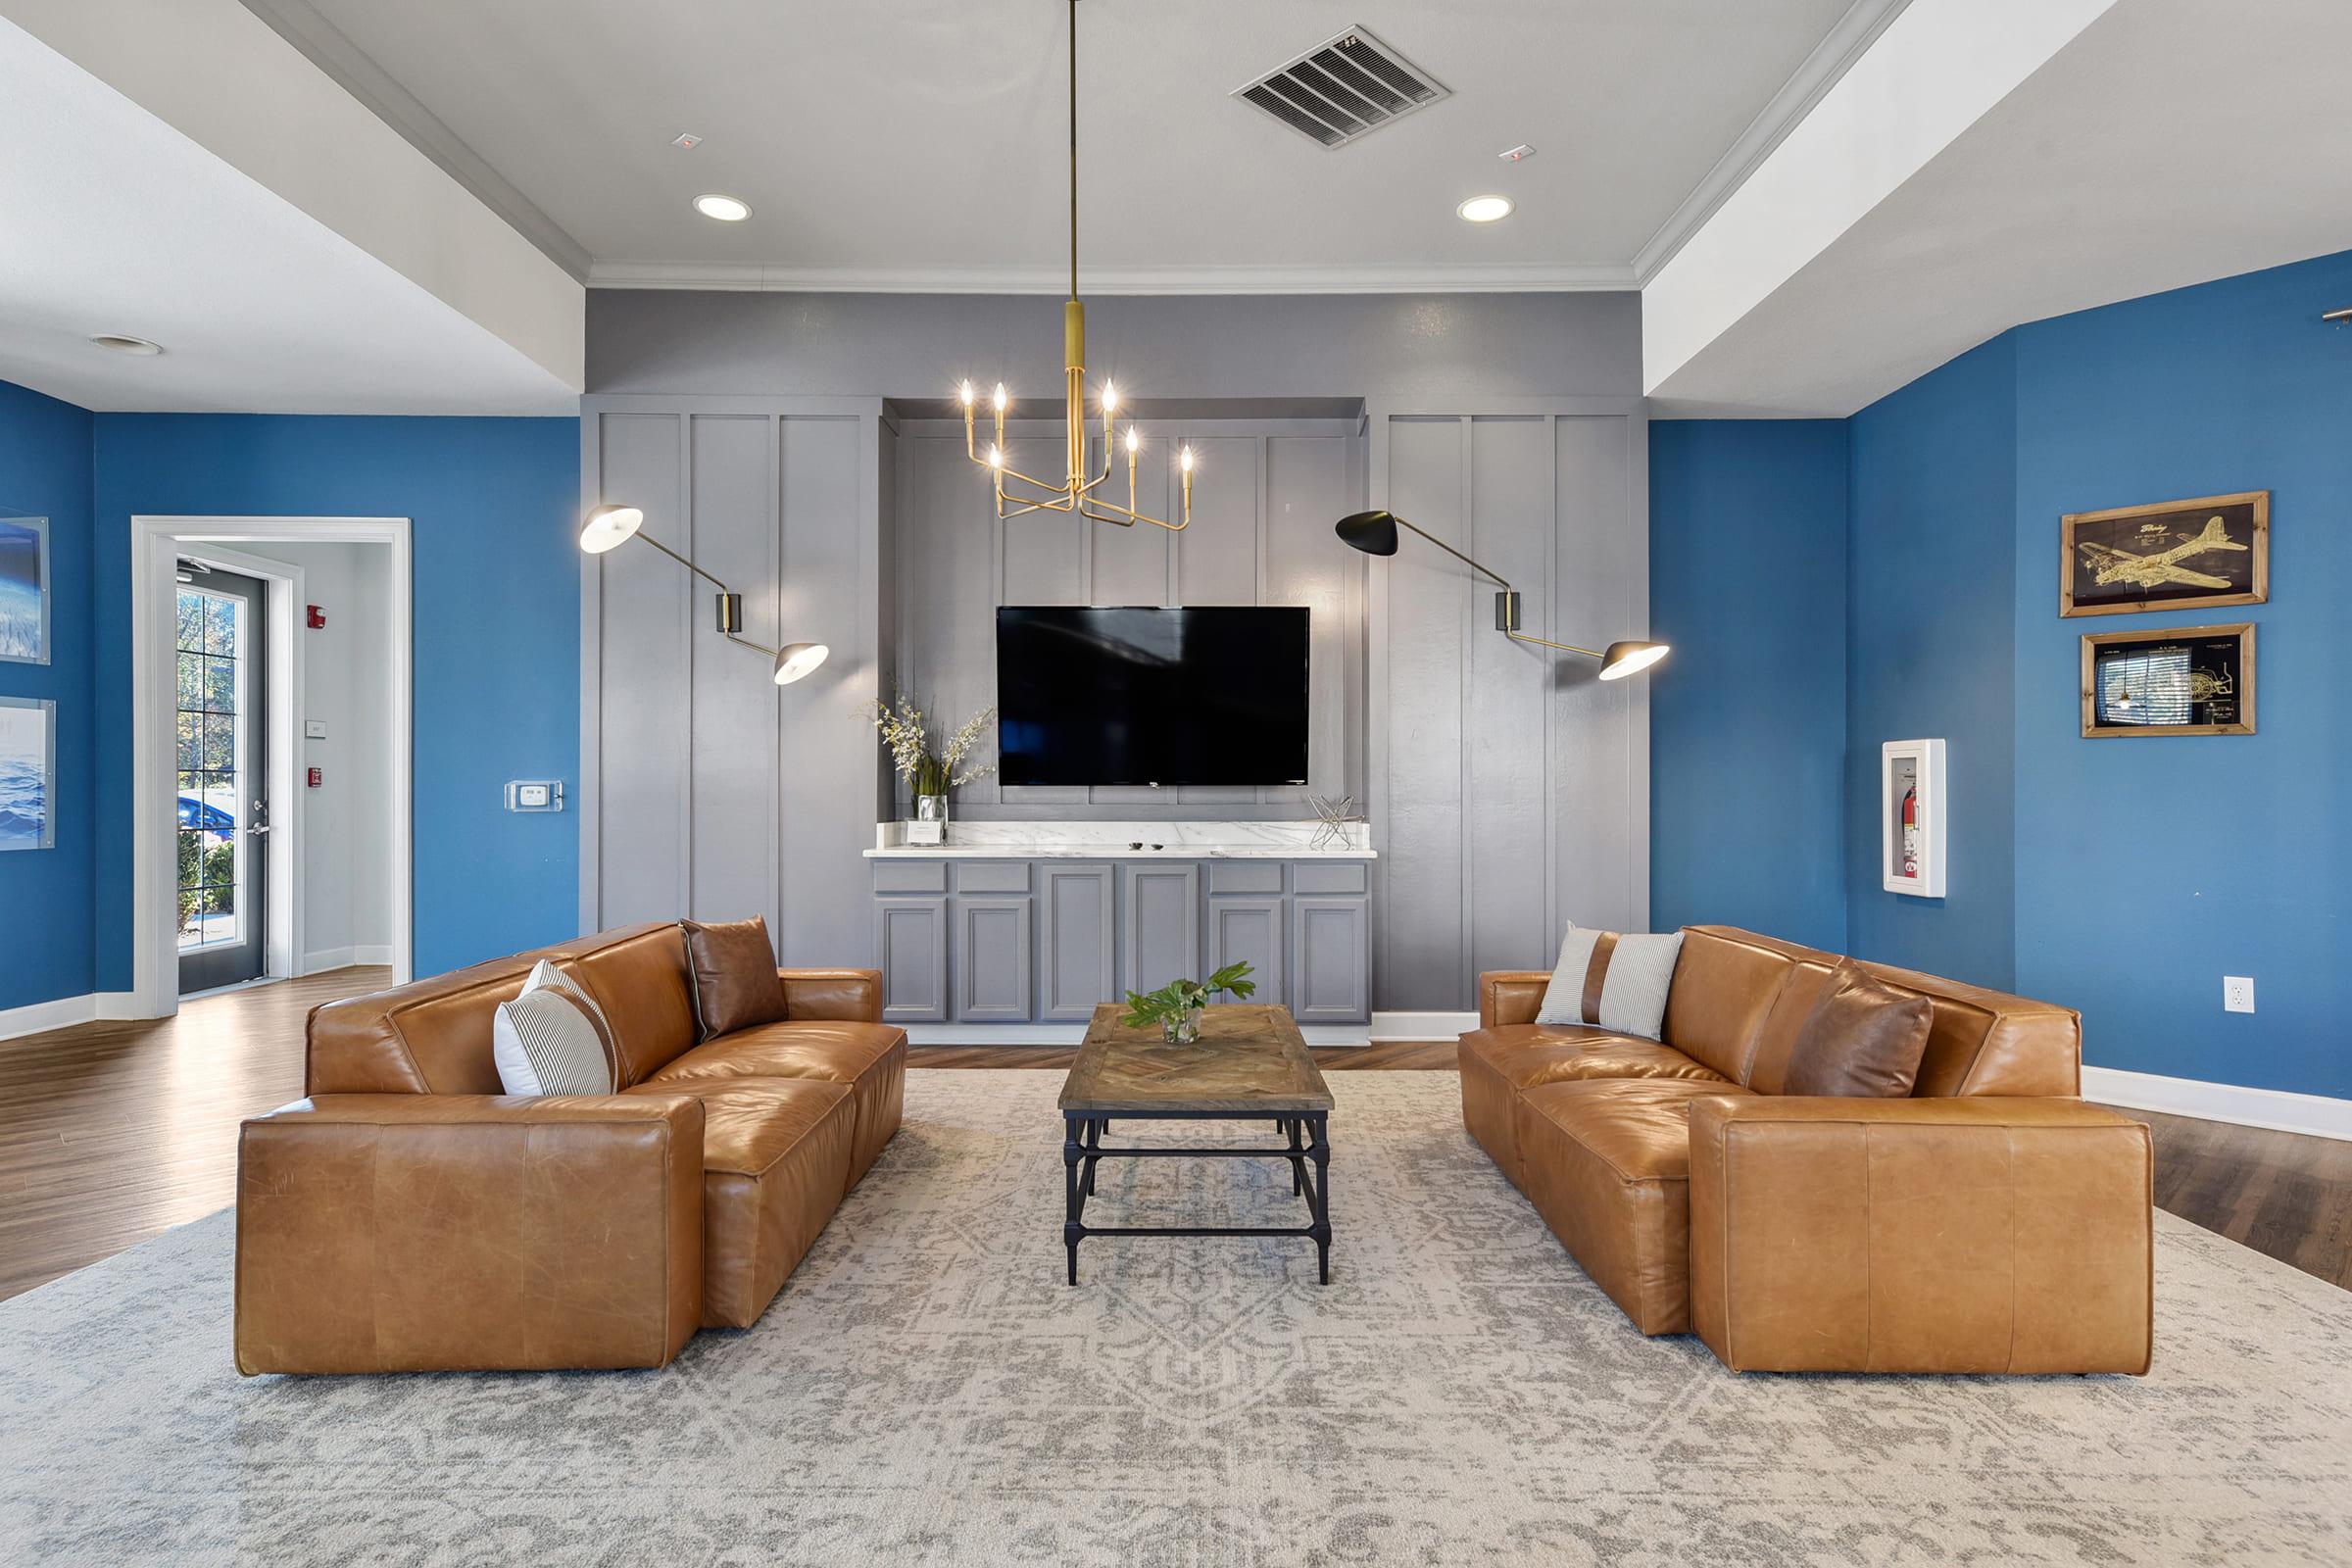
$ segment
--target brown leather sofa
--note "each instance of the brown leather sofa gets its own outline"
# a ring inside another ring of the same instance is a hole
[[[1811,1099],[1781,1093],[1791,1045],[1838,956],[1737,929],[1687,927],[1659,1041],[1534,1022],[1548,972],[1483,974],[1479,1029],[1460,1038],[1464,1122],[1582,1265],[1645,1335],[1694,1333],[1734,1370],[1922,1372],[2146,1372],[2151,1356],[2152,1154],[2147,1127],[2080,1100],[2080,1016],[2072,1010],[1903,970],[1865,964],[1879,980],[1930,998],[1934,1022],[1914,1093],[1909,1099]]]
[[[620,929],[316,1009],[310,1019],[305,1100],[243,1125],[239,1150],[234,1355],[242,1373],[650,1367],[668,1362],[698,1328],[753,1324],[901,1124],[906,1036],[882,1022],[878,971],[786,969],[787,1019],[700,1043],[683,935],[675,923]],[[582,984],[607,1013],[625,1071],[620,1093],[607,1097],[507,1097],[493,1061],[492,1017],[543,957]]]

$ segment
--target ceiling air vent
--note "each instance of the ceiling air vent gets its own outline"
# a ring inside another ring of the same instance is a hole
[[[1447,89],[1363,27],[1354,26],[1305,52],[1278,70],[1234,91],[1234,96],[1325,147],[1338,148],[1449,95]]]

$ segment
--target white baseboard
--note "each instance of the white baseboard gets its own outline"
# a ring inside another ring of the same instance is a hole
[[[1449,1041],[1479,1027],[1477,1012],[1376,1012],[1372,1015],[1369,1039],[1373,1043]]]
[[[2223,1084],[2086,1065],[2082,1068],[2082,1098],[2115,1105],[2352,1142],[2352,1100]]]
[[[392,963],[392,949],[387,945],[362,945],[311,952],[304,956],[300,973],[306,976],[353,966],[386,966]]]
[[[0,1010],[0,1040],[8,1040],[102,1020],[129,1019],[136,1016],[131,993],[109,992],[80,995]]]
[[[1300,1033],[1309,1046],[1358,1047],[1385,1042],[1448,1041],[1477,1026],[1476,1012],[1374,1012],[1369,1026],[1301,1024]],[[932,1023],[906,1026],[910,1045],[1005,1046],[1070,1046],[1082,1043],[1088,1025],[1081,1023],[1040,1024],[1036,1023],[973,1024]]]

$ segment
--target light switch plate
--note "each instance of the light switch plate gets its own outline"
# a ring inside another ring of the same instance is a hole
[[[2255,1004],[2254,982],[2253,977],[2224,976],[2224,1003],[2226,1011],[2233,1012],[2252,1013],[2256,1010]]]
[[[506,809],[517,812],[548,812],[564,810],[564,791],[561,781],[511,781],[506,788]]]
[[[323,739],[327,737],[327,727],[324,720],[307,719],[305,725],[305,734],[308,739]]]

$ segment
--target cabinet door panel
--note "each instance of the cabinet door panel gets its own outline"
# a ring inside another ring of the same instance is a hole
[[[1031,1014],[1031,900],[1025,897],[958,898],[956,903],[954,968],[956,1000],[956,1017],[958,1022],[1027,1022]]]
[[[1091,1019],[1097,1004],[1120,1000],[1115,967],[1113,871],[1110,865],[1066,865],[1048,862],[1041,867],[1044,895],[1038,1017],[1043,1021],[1084,1022]]]
[[[1283,954],[1285,942],[1283,901],[1279,898],[1242,898],[1222,897],[1209,900],[1205,970],[1213,971],[1236,961],[1248,961],[1252,967],[1250,978],[1257,988],[1250,1001],[1263,1004],[1285,1003]]]
[[[1369,1020],[1367,900],[1344,899],[1296,899],[1292,906],[1292,953],[1295,965],[1292,990],[1292,1012],[1299,1023],[1351,1023]]]
[[[896,1023],[946,1021],[947,1015],[948,905],[946,899],[881,899],[876,906],[874,950],[884,975],[884,1021]]]
[[[1200,869],[1197,863],[1165,864],[1145,862],[1123,865],[1121,982],[1126,989],[1151,992],[1176,979],[1200,977]]]

